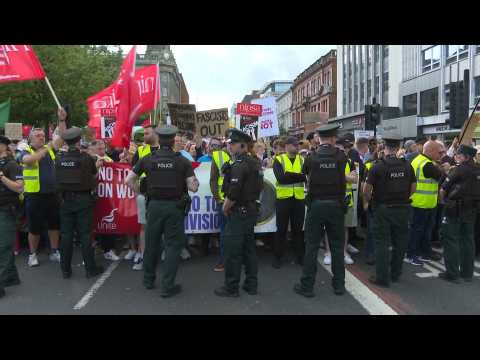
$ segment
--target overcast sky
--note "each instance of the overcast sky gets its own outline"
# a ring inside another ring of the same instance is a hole
[[[233,103],[242,101],[243,96],[255,89],[258,89],[271,80],[293,80],[296,76],[328,51],[335,48],[335,45],[171,45],[179,70],[184,78],[190,98],[190,102],[196,105],[198,110],[205,110],[226,107],[230,110]],[[138,48],[138,53],[144,53],[147,46],[143,45]],[[125,45],[124,48],[127,52],[131,46]]]

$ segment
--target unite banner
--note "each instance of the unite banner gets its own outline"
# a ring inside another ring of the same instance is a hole
[[[136,196],[134,192],[123,182],[132,166],[124,163],[105,163],[105,165],[99,169],[97,176],[98,181],[97,186],[97,196],[96,205],[94,211],[94,232],[98,234],[124,234],[132,235],[140,233],[140,225],[138,225]]]

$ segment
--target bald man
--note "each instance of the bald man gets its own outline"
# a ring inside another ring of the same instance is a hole
[[[411,163],[417,179],[417,185],[415,193],[411,196],[412,204],[412,215],[410,223],[410,235],[406,261],[412,265],[421,266],[425,261],[440,260],[441,256],[432,251],[431,243],[433,228],[435,224],[438,201],[438,183],[442,175],[442,169],[436,164],[446,152],[444,147],[440,142],[428,140],[423,147],[423,152],[413,159]]]

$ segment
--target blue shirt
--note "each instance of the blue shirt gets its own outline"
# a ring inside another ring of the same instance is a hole
[[[186,150],[182,150],[181,149],[180,154],[186,158],[190,161],[193,162],[195,161],[191,155],[191,154],[186,151]]]
[[[213,159],[211,155],[206,154],[202,156],[197,160],[197,161],[201,163],[204,162],[212,162]]]
[[[55,164],[52,160],[48,152],[39,162],[39,171],[40,185],[40,189],[39,193],[47,194],[50,193],[54,193],[56,190],[55,168]],[[21,160],[26,155],[30,155],[29,151],[23,151],[21,154]],[[55,155],[57,153],[54,151]]]

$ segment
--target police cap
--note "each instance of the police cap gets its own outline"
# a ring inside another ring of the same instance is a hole
[[[457,151],[457,153],[472,157],[473,159],[477,153],[477,149],[474,148],[470,146],[465,145],[461,144],[463,145],[460,145]]]
[[[387,133],[383,135],[382,134],[382,139],[385,143],[386,146],[391,147],[398,147],[403,139],[403,137],[395,133]]]
[[[0,136],[0,144],[10,145],[11,142],[9,138],[5,136],[1,135]]]
[[[285,144],[298,145],[299,145],[299,141],[298,138],[297,138],[293,136],[289,136],[291,137],[287,137],[286,141],[285,139]]]
[[[178,129],[176,126],[170,125],[162,125],[155,128],[155,131],[160,138],[174,138],[178,131]]]
[[[252,138],[247,134],[235,128],[234,128],[230,130],[229,141],[229,142],[234,143],[238,143],[242,142],[244,143],[248,143],[252,142]]]
[[[72,127],[66,130],[65,130],[61,136],[62,139],[66,141],[80,140],[80,139],[82,135],[82,129],[78,127]]]
[[[338,124],[324,124],[326,125],[322,125],[316,129],[316,131],[320,136],[325,137],[332,137],[337,135],[337,131],[340,127],[340,125]]]

